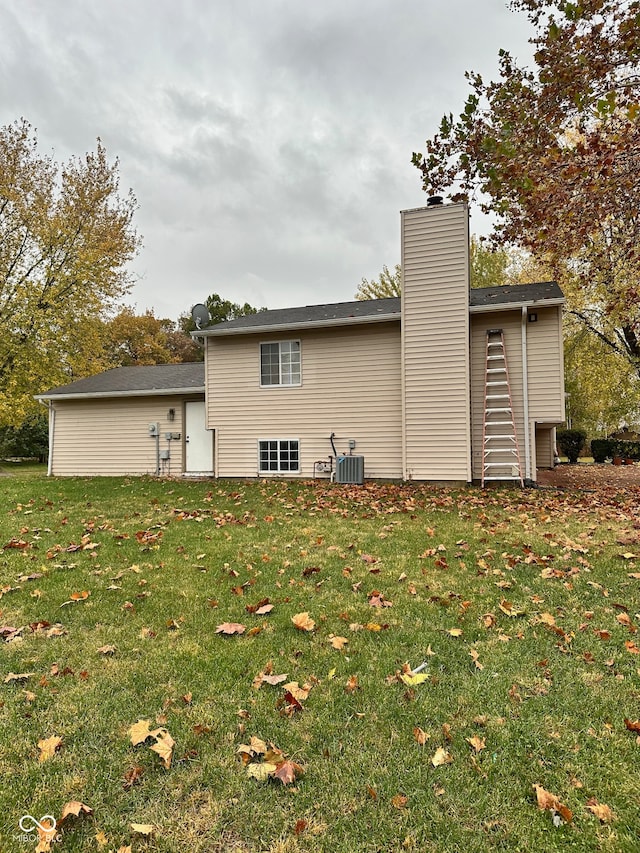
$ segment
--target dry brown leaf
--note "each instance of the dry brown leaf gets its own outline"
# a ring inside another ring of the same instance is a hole
[[[273,776],[285,785],[292,783],[299,776],[303,774],[303,768],[298,764],[290,760],[286,760],[278,764]]]
[[[598,803],[595,798],[590,798],[586,804],[586,808],[590,811],[603,823],[610,823],[616,819],[615,815],[609,806],[605,804]]]
[[[240,623],[236,623],[226,622],[218,625],[216,629],[216,633],[227,635],[239,635],[243,634],[246,629],[246,626]]]
[[[401,810],[405,808],[408,802],[408,797],[405,795],[400,793],[391,798],[391,802],[393,806],[397,809]]]
[[[309,612],[302,612],[293,616],[291,620],[296,628],[299,630],[309,632],[313,631],[315,627],[315,623],[309,616]]]
[[[127,733],[130,738],[132,745],[136,746],[137,745],[144,742],[147,738],[151,736],[150,725],[150,720],[140,719],[130,727]]]
[[[547,791],[540,785],[534,783],[533,787],[536,793],[538,808],[542,810],[547,810],[557,812],[567,822],[571,822],[573,816],[571,810],[561,803],[557,796]]]
[[[430,761],[434,767],[436,767],[451,763],[453,760],[452,756],[443,748],[441,747],[436,750]]]
[[[97,653],[107,656],[116,654],[116,647],[113,645],[105,645],[97,649]]]
[[[40,750],[39,761],[43,762],[52,757],[62,744],[62,738],[57,736],[52,736],[46,739],[42,739],[38,741],[38,747]]]
[[[129,769],[124,775],[123,789],[128,790],[134,785],[139,783],[144,773],[144,768],[136,764],[134,767]]]
[[[286,674],[263,675],[262,681],[268,684],[273,686],[277,685],[281,683],[287,679],[288,675]]]
[[[176,743],[166,729],[158,729],[151,733],[156,739],[156,743],[149,748],[159,755],[166,770],[170,769],[173,752],[173,748]]]
[[[413,736],[415,740],[420,746],[424,746],[430,735],[425,732],[422,728],[418,726],[414,726],[413,731]]]
[[[330,638],[330,642],[332,647],[337,650],[343,650],[345,646],[349,642],[347,638],[340,636],[334,636]]]
[[[486,745],[486,739],[475,735],[472,737],[466,738],[467,742],[471,745],[476,754],[485,749]]]
[[[345,692],[351,694],[359,689],[359,681],[357,675],[351,675],[347,680],[345,687]]]
[[[93,809],[80,801],[69,801],[63,807],[60,819],[56,822],[59,827],[69,816],[78,817],[81,815],[90,815],[93,813]]]
[[[29,678],[35,675],[35,673],[16,673],[10,672],[4,679],[4,684],[13,683],[22,683],[26,682]]]

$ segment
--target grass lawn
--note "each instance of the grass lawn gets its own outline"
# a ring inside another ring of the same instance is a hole
[[[0,478],[0,770],[0,851],[17,851],[178,851],[294,853],[301,851],[630,851],[640,851],[640,635],[640,493],[452,489],[419,486],[155,481],[151,479],[51,479],[16,476]],[[48,840],[25,815],[58,820],[59,844]]]

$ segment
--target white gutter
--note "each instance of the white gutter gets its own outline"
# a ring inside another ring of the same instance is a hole
[[[521,334],[522,354],[523,398],[524,426],[525,462],[525,481],[531,481],[531,460],[530,445],[531,439],[530,435],[529,412],[528,379],[527,342],[527,329],[528,315],[527,306],[523,304],[521,312],[521,322],[522,330]]]
[[[401,321],[401,312],[395,312],[391,314],[372,315],[357,317],[336,318],[319,320],[306,320],[288,323],[266,324],[258,326],[225,328],[223,323],[210,328],[191,333],[193,337],[209,337],[227,335],[252,334],[256,333],[261,334],[272,332],[347,326],[395,321]]]
[[[468,311],[472,314],[498,311],[515,310],[519,305],[523,310],[530,307],[534,307],[538,308],[563,306],[566,301],[564,298],[554,298],[552,299],[546,299],[532,300],[520,302],[504,303],[490,304],[486,305],[470,306]]]
[[[55,394],[47,394],[35,395],[35,399],[42,401],[67,400],[80,400],[106,398],[159,396],[179,395],[184,396],[195,394],[204,394],[205,386],[200,387],[186,388],[160,389],[107,391],[99,392],[79,392]]]

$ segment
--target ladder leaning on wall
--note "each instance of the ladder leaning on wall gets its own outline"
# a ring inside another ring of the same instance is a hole
[[[484,489],[486,481],[519,481],[521,486],[524,485],[514,417],[503,330],[499,329],[488,329],[486,337],[485,382],[483,424],[483,463],[481,484]]]

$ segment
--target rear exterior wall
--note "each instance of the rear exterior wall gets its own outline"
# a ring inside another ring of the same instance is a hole
[[[156,440],[148,436],[149,423],[160,423],[160,449],[166,449],[169,445],[171,458],[164,468],[164,474],[181,474],[183,469],[183,399],[179,397],[126,397],[80,400],[61,400],[53,402],[54,416],[54,434],[51,454],[51,474],[62,476],[106,476],[156,474]],[[181,433],[181,439],[167,442],[164,436],[166,432]],[[175,421],[169,422],[167,417],[169,408],[175,409]]]
[[[332,451],[329,436],[334,433],[337,453],[348,452],[349,438],[357,442],[353,453],[364,456],[364,471],[367,478],[402,478],[401,431],[401,369],[399,320],[386,323],[367,324],[294,332],[207,337],[207,427],[215,430],[216,462],[215,467],[218,477],[259,477],[258,444],[260,440],[299,440],[300,478],[311,478],[314,473],[314,461],[328,459]],[[301,385],[260,387],[260,343],[299,340],[301,348]]]

